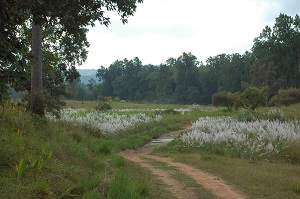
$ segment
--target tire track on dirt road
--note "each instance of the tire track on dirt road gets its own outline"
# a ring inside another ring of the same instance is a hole
[[[153,148],[154,147],[149,146],[142,148],[135,151],[128,151],[120,153],[120,155],[129,160],[133,162],[137,163],[141,166],[148,169],[156,176],[169,186],[168,190],[175,196],[180,199],[187,199],[187,198],[191,199],[198,198],[196,194],[192,188],[188,187],[181,182],[173,178],[167,170],[159,169],[156,168],[146,161],[145,159],[150,159],[155,161],[164,163],[170,166],[176,167],[176,170],[185,175],[190,177],[197,183],[206,189],[210,191],[217,197],[223,199],[246,199],[246,196],[237,190],[233,187],[229,185],[223,180],[219,177],[210,174],[182,163],[174,162],[173,158],[167,157],[162,157],[150,154]],[[185,130],[170,132],[162,135],[161,137],[171,136],[174,138],[178,136],[182,132],[189,129],[183,129]]]
[[[132,153],[123,153],[122,156],[131,161],[137,163],[141,166],[150,170],[152,174],[154,174],[158,179],[162,180],[165,185],[167,185],[166,189],[174,195],[174,197],[181,199],[181,198],[190,199],[194,199],[198,198],[197,196],[192,189],[188,187],[183,183],[178,180],[177,180],[171,176],[171,173],[165,170],[154,168],[156,167],[148,163],[147,162],[142,156]]]

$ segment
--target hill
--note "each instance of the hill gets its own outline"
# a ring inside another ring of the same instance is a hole
[[[85,84],[86,84],[90,83],[87,81],[91,79],[91,78],[97,80],[98,78],[96,76],[97,70],[95,69],[77,69],[81,76],[80,77],[81,82]]]

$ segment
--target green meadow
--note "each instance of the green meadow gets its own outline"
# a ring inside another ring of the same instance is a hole
[[[228,111],[224,108],[217,108],[206,106],[140,104],[113,102],[111,111],[123,110],[131,113],[146,110],[153,115],[160,114],[161,119],[135,125],[112,133],[106,132],[87,124],[77,122],[35,117],[23,111],[22,107],[14,106],[7,102],[0,112],[0,198],[123,198],[172,198],[171,194],[165,190],[165,185],[153,176],[145,169],[126,160],[117,154],[123,150],[134,149],[141,147],[152,139],[166,132],[182,129],[195,123],[200,118],[227,116],[233,117],[243,121],[266,120],[297,121],[300,116],[300,104],[275,108],[284,112],[284,116],[278,114],[266,115],[270,108],[262,108],[251,114],[243,110]],[[299,139],[284,143],[289,147],[283,147],[281,153],[259,159],[259,154],[255,156],[239,156],[237,151],[231,153],[228,147],[219,144],[213,147],[188,146],[179,137],[166,146],[156,148],[153,153],[162,156],[169,156],[178,161],[219,176],[242,191],[250,198],[300,198],[300,150]],[[93,102],[85,102],[67,101],[67,108],[93,110],[97,104]],[[186,176],[178,175],[179,179],[186,180]]]

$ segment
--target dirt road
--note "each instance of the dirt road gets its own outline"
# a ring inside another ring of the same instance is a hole
[[[173,167],[181,173],[193,179],[197,183],[206,189],[212,192],[217,198],[228,199],[243,199],[247,197],[241,193],[230,186],[223,180],[219,177],[210,174],[182,163],[174,162],[172,158],[166,157],[161,157],[150,154],[154,146],[145,145],[147,146],[135,151],[130,151],[122,152],[120,155],[129,160],[139,164],[141,166],[150,170],[157,178],[162,180],[168,186],[168,190],[178,199],[194,199],[198,198],[194,190],[172,176],[168,170],[164,169],[159,169],[152,165],[148,160],[153,160],[157,162],[160,162]],[[182,131],[177,131],[162,134],[161,138],[169,137],[173,138],[177,137]]]

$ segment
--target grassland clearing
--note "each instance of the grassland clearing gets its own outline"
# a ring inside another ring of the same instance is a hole
[[[113,110],[107,114],[132,115],[141,113],[152,116],[159,115],[163,117],[159,120],[153,120],[146,123],[142,122],[125,129],[120,129],[112,133],[103,132],[92,125],[71,121],[51,121],[29,115],[21,109],[7,105],[0,112],[0,143],[0,155],[1,159],[0,170],[0,198],[37,198],[41,197],[56,198],[80,197],[85,198],[159,198],[173,198],[172,194],[165,191],[165,187],[161,180],[154,178],[148,170],[130,162],[116,154],[121,151],[138,149],[153,138],[157,138],[163,133],[182,129],[195,123],[201,118],[210,117],[232,117],[245,121],[277,119],[283,122],[297,121],[300,115],[300,105],[275,108],[284,112],[284,117],[278,112],[268,115],[269,109],[263,108],[251,115],[242,110],[230,112],[208,106],[188,106],[136,104],[126,103],[112,103]],[[155,149],[154,154],[164,157],[169,157],[177,161],[218,176],[244,193],[250,198],[299,198],[300,170],[299,163],[300,157],[299,140],[293,140],[287,147],[283,148],[281,155],[270,154],[263,158],[256,158],[259,154],[252,156],[246,156],[232,155],[237,153],[229,153],[229,148],[225,151],[222,144],[211,149],[186,145],[181,139],[176,139],[166,146]],[[69,107],[77,105],[86,110],[92,110],[97,104],[93,102],[68,102]],[[188,130],[180,135],[188,134]],[[181,175],[177,175],[179,179]],[[125,194],[121,196],[121,192]]]

